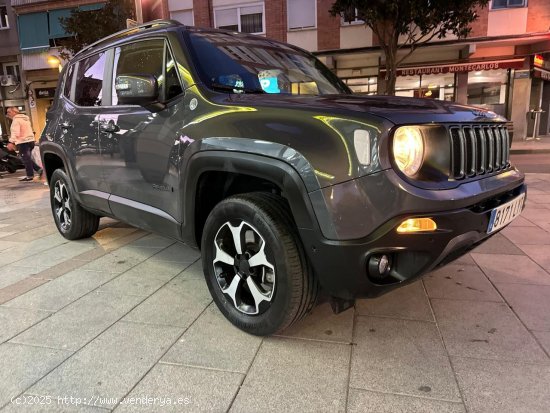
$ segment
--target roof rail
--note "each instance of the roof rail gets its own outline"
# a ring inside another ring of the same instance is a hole
[[[75,54],[73,58],[98,45],[108,40],[122,35],[129,32],[137,30],[143,30],[151,28],[157,26],[172,26],[181,25],[181,23],[177,21],[173,20],[165,20],[159,19],[144,23],[140,25],[124,29],[120,31],[114,33],[95,42],[91,44],[86,46]]]

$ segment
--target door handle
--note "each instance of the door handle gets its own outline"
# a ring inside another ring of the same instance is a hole
[[[100,126],[100,130],[103,132],[111,133],[115,133],[119,131],[120,129],[116,124],[112,123],[108,123],[106,124],[101,124]]]
[[[64,129],[70,129],[74,127],[75,126],[71,123],[67,121],[66,121],[62,123],[61,124],[60,126]]]

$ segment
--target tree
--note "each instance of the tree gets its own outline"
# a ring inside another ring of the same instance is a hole
[[[59,54],[63,59],[67,60],[73,55],[84,47],[98,40],[111,34],[126,28],[126,19],[133,19],[135,15],[134,6],[134,0],[108,0],[102,8],[95,10],[83,10],[75,8],[71,13],[70,17],[60,19],[61,24],[67,33],[71,33],[73,35],[67,38],[61,45],[66,49]]]
[[[351,21],[356,18],[364,21],[366,26],[370,27],[378,39],[385,58],[385,72],[386,94],[394,95],[397,72],[398,66],[413,53],[419,46],[428,42],[435,38],[441,39],[450,34],[463,38],[467,36],[471,30],[470,26],[477,18],[476,9],[486,7],[489,0],[336,0],[329,12],[334,16],[339,14],[347,21]]]

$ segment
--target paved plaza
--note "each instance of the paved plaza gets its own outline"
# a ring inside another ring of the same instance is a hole
[[[303,412],[550,412],[550,174],[528,174],[528,205],[520,218],[470,254],[411,285],[374,300],[360,300],[354,309],[334,316],[327,303],[320,306],[310,316],[280,336],[261,338],[247,335],[228,324],[212,302],[202,274],[199,253],[173,241],[103,218],[99,232],[91,239],[69,243],[58,234],[51,217],[48,188],[39,182],[19,183],[20,172],[0,179],[0,410],[4,412],[109,412],[193,412],[197,411],[232,412],[288,411]]]

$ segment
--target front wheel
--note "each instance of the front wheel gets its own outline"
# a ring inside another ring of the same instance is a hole
[[[254,335],[269,335],[284,329],[300,319],[312,309],[316,298],[318,287],[304,253],[285,200],[272,194],[252,193],[232,197],[220,202],[210,214],[205,224],[201,245],[203,266],[207,284],[215,303],[227,319],[239,328]]]
[[[56,225],[59,231],[66,239],[73,240],[90,237],[97,231],[99,224],[99,217],[82,208],[78,203],[75,198],[66,173],[61,169],[56,169],[53,173],[49,184],[50,190],[50,200],[52,212]]]

